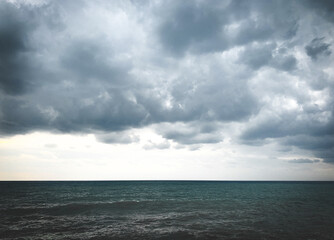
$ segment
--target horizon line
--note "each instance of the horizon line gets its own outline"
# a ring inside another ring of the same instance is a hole
[[[202,180],[198,179],[196,180],[178,179],[174,180],[162,179],[158,180],[150,179],[137,179],[117,180],[86,180],[82,179],[76,180],[68,180],[64,179],[66,180],[0,180],[0,182],[334,182],[334,180]]]

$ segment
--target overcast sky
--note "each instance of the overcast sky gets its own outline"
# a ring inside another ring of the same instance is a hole
[[[247,0],[217,1],[106,1],[6,0],[0,2],[0,179],[202,179],[231,180],[334,180],[334,2],[330,0],[290,1]]]

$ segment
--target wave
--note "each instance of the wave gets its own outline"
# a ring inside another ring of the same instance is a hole
[[[144,201],[132,200],[128,201],[122,200],[121,201],[109,202],[78,202],[62,204],[49,204],[45,205],[39,204],[34,206],[9,208],[0,210],[0,215],[10,215],[15,216],[36,214],[59,215],[68,215],[86,213],[92,213],[96,214],[96,213],[108,211],[127,210],[132,210],[138,207],[146,207],[152,205],[152,201]]]
[[[163,209],[167,212],[171,210],[179,211],[190,210],[195,209],[199,207],[204,207],[205,204],[201,201],[197,200],[187,200],[189,201],[181,200],[181,201],[173,199],[158,200],[152,199],[153,200],[147,199],[143,200],[124,200],[103,202],[99,201],[92,201],[74,202],[51,204],[53,203],[39,203],[21,206],[12,208],[10,205],[4,208],[0,208],[0,215],[15,216],[20,216],[36,214],[57,215],[64,215],[87,214],[103,214],[107,212],[142,210],[157,212]]]

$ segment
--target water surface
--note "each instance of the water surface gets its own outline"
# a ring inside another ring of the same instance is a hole
[[[217,182],[195,181],[114,181],[98,182],[0,182],[0,239],[16,239],[20,238],[33,239],[329,239],[334,239],[334,182]]]

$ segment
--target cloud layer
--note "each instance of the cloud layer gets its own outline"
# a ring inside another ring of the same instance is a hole
[[[334,77],[332,48],[334,40],[332,30],[334,22],[331,1],[238,1],[194,1],[155,1],[143,3],[127,2],[115,3],[101,0],[93,4],[89,1],[49,1],[39,2],[1,1],[0,9],[0,134],[5,135],[22,134],[38,130],[71,133],[96,133],[97,139],[107,143],[129,143],[139,141],[138,136],[132,134],[131,129],[151,127],[166,140],[161,143],[149,143],[146,148],[168,149],[171,141],[182,145],[209,144],[219,143],[228,138],[239,144],[260,145],[272,140],[281,146],[305,150],[305,154],[334,163]]]

